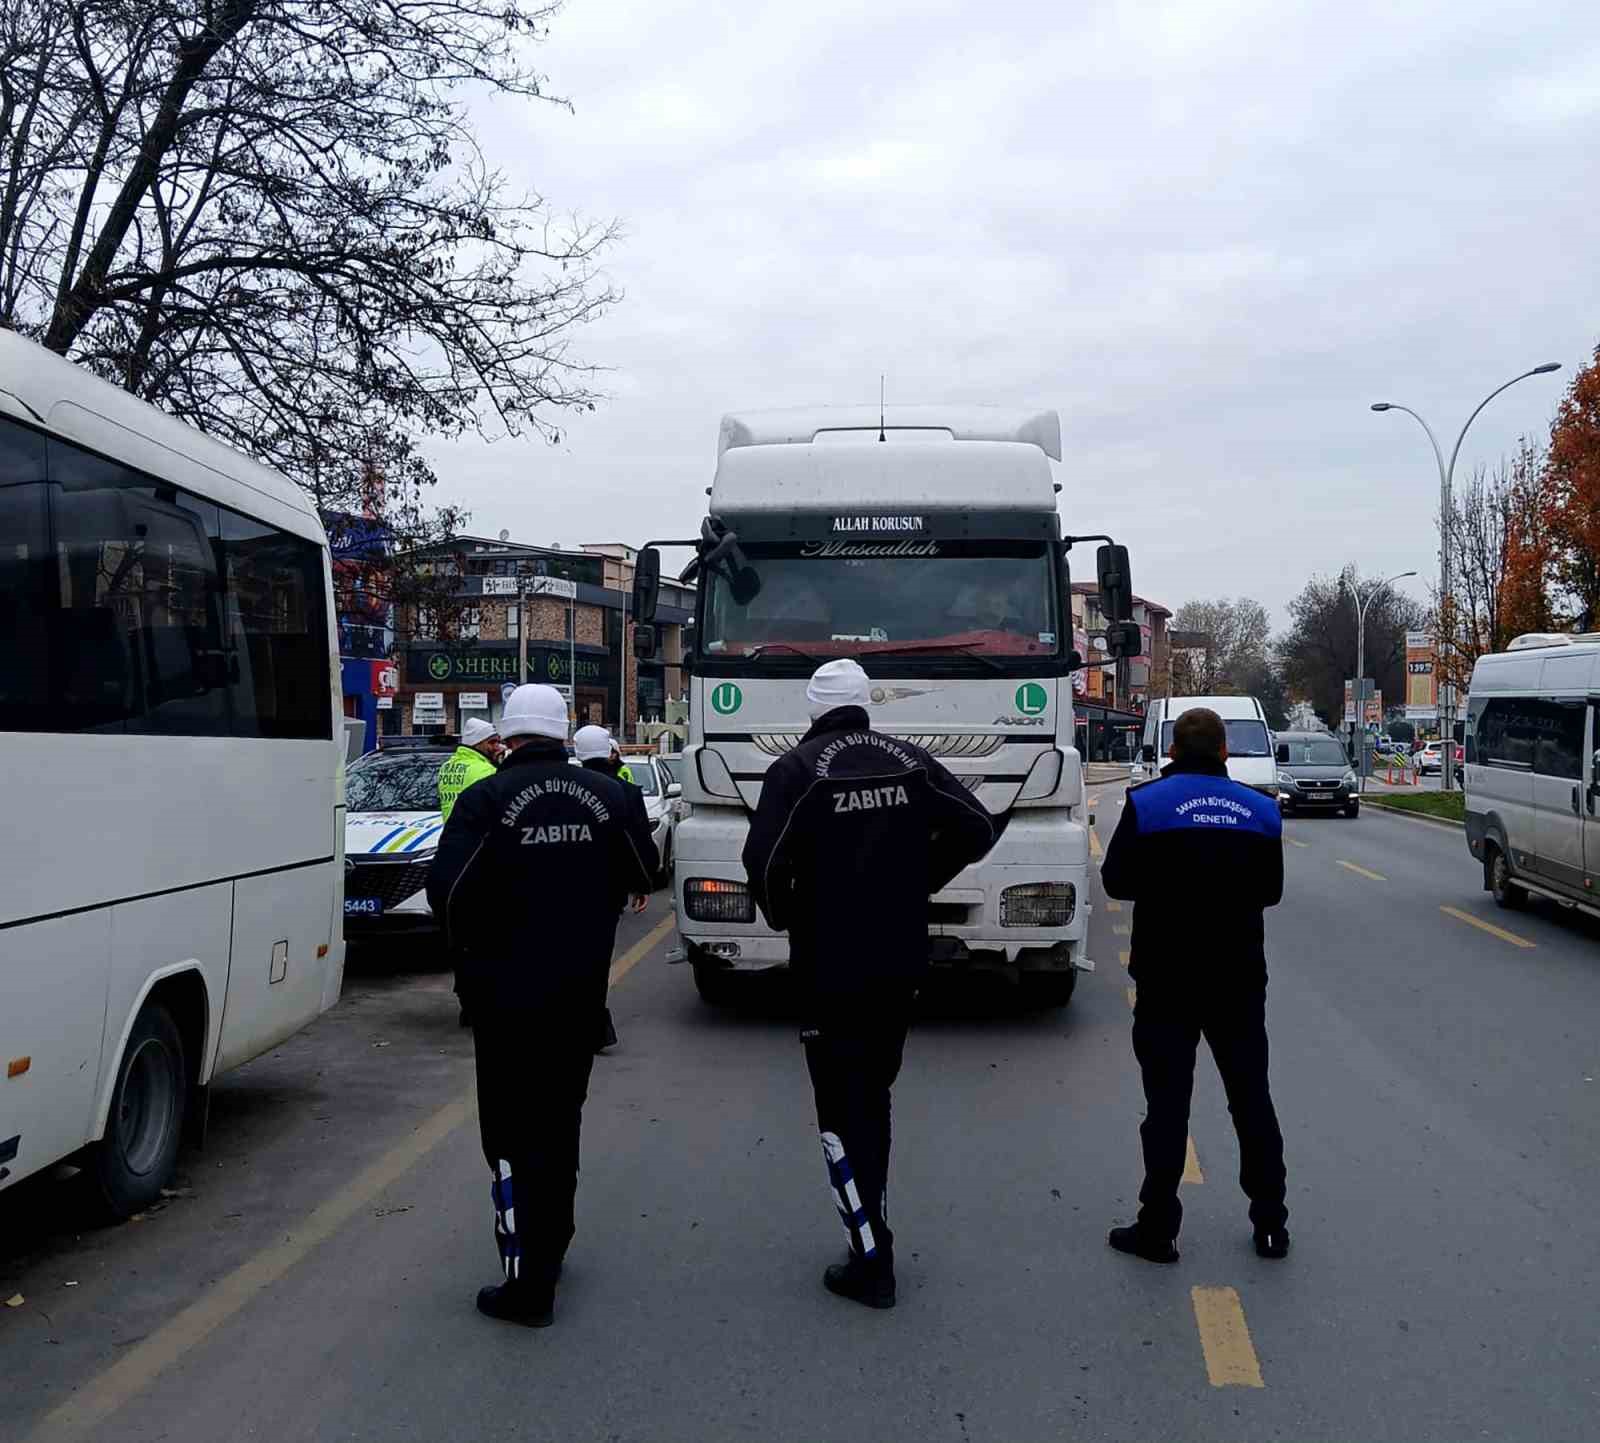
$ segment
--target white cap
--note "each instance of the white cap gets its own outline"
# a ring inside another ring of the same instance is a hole
[[[476,748],[486,741],[498,735],[496,728],[492,724],[474,716],[466,721],[462,730],[462,744],[470,748]]]
[[[541,684],[530,684],[517,687],[506,700],[499,726],[499,734],[505,738],[533,735],[566,741],[568,729],[568,714],[565,699],[554,687]]]
[[[604,727],[597,725],[588,725],[577,730],[573,738],[576,758],[580,761],[608,758],[613,750],[613,740],[610,734]]]
[[[811,705],[811,716],[813,720],[830,710],[846,706],[866,707],[869,699],[869,678],[860,665],[852,659],[845,658],[827,662],[818,668],[808,683],[806,695]]]

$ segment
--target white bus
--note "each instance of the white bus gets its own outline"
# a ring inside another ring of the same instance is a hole
[[[327,541],[315,511],[293,483],[13,334],[0,331],[0,753],[5,781],[5,844],[0,850],[0,1190],[64,1158],[82,1162],[110,1215],[128,1215],[150,1202],[170,1178],[182,1130],[214,1077],[286,1039],[338,999],[343,973],[343,737],[336,634]]]

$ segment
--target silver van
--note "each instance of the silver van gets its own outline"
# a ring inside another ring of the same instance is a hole
[[[1479,658],[1472,676],[1465,729],[1465,827],[1470,852],[1483,866],[1484,886],[1502,907],[1522,906],[1531,892],[1600,916],[1595,884],[1600,877],[1600,647],[1600,635],[1536,634],[1517,638],[1506,652]]]

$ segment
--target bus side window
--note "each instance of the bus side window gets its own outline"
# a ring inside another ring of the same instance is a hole
[[[0,420],[0,637],[4,637],[8,660],[0,670],[0,731],[34,731],[50,725],[48,623],[58,604],[51,592],[52,560],[49,543],[43,436],[9,421]]]

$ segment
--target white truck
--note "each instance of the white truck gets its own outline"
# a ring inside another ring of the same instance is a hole
[[[1003,971],[1043,1005],[1065,1005],[1087,957],[1089,839],[1083,773],[1074,738],[1070,674],[1083,664],[1073,647],[1068,554],[1074,540],[1101,540],[1097,563],[1110,655],[1139,652],[1126,550],[1104,537],[1062,537],[1051,461],[1062,457],[1057,413],[916,408],[740,414],[724,417],[708,513],[697,541],[652,541],[640,554],[635,580],[636,651],[652,656],[661,545],[697,548],[683,579],[699,576],[694,639],[685,659],[692,678],[689,739],[679,771],[687,810],[674,838],[674,897],[682,951],[707,1002],[726,1001],[738,975],[787,965],[788,939],[767,929],[755,909],[740,858],[766,767],[808,730],[805,682],[819,663],[845,655],[858,659],[872,679],[870,715],[876,730],[913,740],[942,761],[1006,827],[992,852],[931,899],[929,949],[934,965]]]

